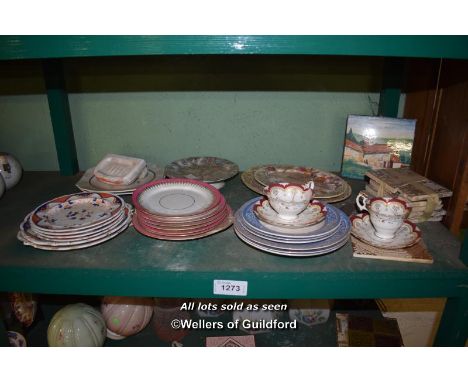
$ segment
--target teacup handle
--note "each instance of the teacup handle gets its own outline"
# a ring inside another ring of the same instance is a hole
[[[359,193],[356,198],[356,203],[360,211],[364,211],[362,210],[368,211],[366,204],[368,202],[368,198],[361,193]]]
[[[314,190],[315,186],[315,184],[313,180],[310,180],[310,181],[303,185],[303,187],[311,190]]]

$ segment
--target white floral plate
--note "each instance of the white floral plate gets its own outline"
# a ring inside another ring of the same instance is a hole
[[[169,178],[184,178],[198,180],[210,183],[214,183],[221,182],[234,176],[238,173],[239,169],[238,165],[226,159],[214,157],[191,157],[178,160],[175,161],[166,166],[166,176]]]
[[[107,228],[108,227],[115,224],[117,221],[122,220],[124,213],[124,208],[112,217],[101,224],[97,225],[92,225],[81,229],[65,230],[49,230],[39,229],[36,225],[31,225],[31,228],[35,235],[42,235],[48,238],[71,238],[84,236],[89,235]],[[133,212],[133,208],[130,204],[124,203],[124,207],[129,207]],[[29,214],[29,223],[31,214]]]
[[[253,209],[256,216],[262,221],[275,226],[283,227],[292,229],[312,226],[324,220],[327,212],[327,208],[322,203],[315,201],[310,202],[306,209],[298,215],[296,219],[290,221],[286,221],[280,217],[276,211],[272,208],[268,200],[266,198],[260,200],[254,204]]]
[[[253,191],[259,194],[266,195],[264,190],[265,186],[258,182],[254,177],[255,171],[264,166],[255,166],[246,170],[241,173],[241,179],[245,186],[246,186]],[[352,190],[350,186],[346,183],[345,189],[343,193],[334,197],[321,197],[322,193],[320,189],[321,187],[318,183],[319,179],[314,179],[315,187],[315,191],[314,198],[321,200],[324,199],[328,203],[334,203],[342,201],[348,198],[352,194]]]
[[[51,230],[65,232],[79,230],[102,224],[116,215],[124,208],[124,201],[118,196],[107,193],[78,193],[76,194],[66,195],[55,198],[41,205],[32,212],[29,221],[39,231],[47,232]]]
[[[101,238],[79,244],[75,243],[71,243],[70,245],[64,243],[60,246],[56,245],[46,242],[40,243],[42,244],[32,242],[28,237],[26,237],[22,231],[19,231],[17,237],[25,245],[33,247],[38,249],[58,251],[64,251],[80,249],[90,247],[107,241],[115,237],[127,229],[130,224],[131,220],[131,214],[129,214],[126,220],[122,224],[119,228],[112,232],[108,232],[104,235]]]
[[[128,219],[128,215],[132,213],[132,208],[130,205],[126,205],[122,214],[116,221],[109,225],[79,236],[76,235],[72,236],[47,236],[37,232],[32,228],[27,217],[20,225],[20,230],[23,234],[23,237],[27,237],[32,242],[36,242],[36,244],[42,245],[47,243],[47,245],[65,245],[63,244],[73,245],[96,240],[121,228]]]
[[[350,217],[352,227],[351,230],[351,234],[363,242],[378,248],[391,249],[398,249],[411,246],[417,243],[421,238],[421,232],[417,226],[408,220],[404,220],[403,224],[396,233],[394,238],[389,240],[383,240],[375,235],[375,230],[370,221],[369,214],[365,213],[360,213]]]
[[[346,193],[348,185],[345,180],[334,174],[313,168],[288,165],[264,165],[255,170],[254,177],[256,181],[265,186],[275,183],[291,183],[306,184],[313,179],[315,185],[313,197],[323,199],[335,198]]]

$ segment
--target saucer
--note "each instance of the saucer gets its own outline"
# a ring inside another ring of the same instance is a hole
[[[293,220],[283,220],[271,206],[267,199],[262,199],[254,204],[253,210],[255,214],[261,221],[271,225],[287,228],[302,228],[312,226],[324,220],[327,213],[327,208],[322,203],[315,201],[310,202],[304,211],[297,215],[297,217]]]
[[[365,213],[360,213],[350,217],[352,227],[351,230],[351,234],[363,242],[378,248],[389,249],[398,249],[412,246],[418,242],[421,238],[421,232],[418,227],[408,220],[404,220],[402,225],[396,233],[394,238],[389,240],[387,239],[382,239],[375,235],[375,230],[370,221],[369,214]]]
[[[301,228],[288,228],[273,226],[259,220],[253,211],[253,205],[262,198],[254,198],[245,203],[238,211],[239,215],[238,217],[241,222],[245,224],[248,228],[261,235],[286,239],[300,240],[305,239],[309,241],[320,240],[331,235],[338,229],[342,214],[348,219],[348,217],[338,209],[330,205],[327,205],[328,213],[323,221],[313,226]]]

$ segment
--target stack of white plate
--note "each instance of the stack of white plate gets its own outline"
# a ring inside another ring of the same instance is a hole
[[[261,205],[263,198],[259,197],[251,200],[245,203],[236,213],[234,219],[234,229],[239,238],[251,246],[270,253],[287,256],[296,256],[300,257],[321,255],[333,252],[346,244],[349,238],[350,228],[350,223],[348,217],[340,210],[330,205],[326,206],[327,212],[325,217],[321,222],[316,222],[312,225],[303,224],[303,227],[291,227],[269,224],[259,219],[254,209],[255,205]]]
[[[265,195],[265,187],[272,184],[281,183],[287,183],[306,184],[312,180],[314,183],[314,198],[320,201],[328,203],[335,203],[347,199],[351,194],[351,187],[346,181],[335,174],[314,168],[289,165],[268,164],[251,167],[242,173],[241,178],[244,184],[249,188],[255,192]]]
[[[208,236],[228,228],[232,223],[232,212],[225,199],[217,189],[206,183],[197,180],[181,179],[167,179],[152,182],[139,188],[133,193],[132,200],[136,210],[133,220],[133,224],[136,230],[149,237],[165,240],[189,240]]]
[[[66,195],[55,198],[39,206],[27,216],[21,224],[17,237],[26,245],[41,249],[63,251],[89,247],[109,240],[124,231],[131,224],[132,207],[124,202],[120,197],[107,193],[79,193]]]

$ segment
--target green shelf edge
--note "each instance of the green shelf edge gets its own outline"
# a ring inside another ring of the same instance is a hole
[[[468,59],[468,36],[388,36],[352,36],[334,35],[330,36],[280,35],[235,35],[147,36],[0,36],[0,60],[59,58],[76,57],[107,56],[151,55],[218,54],[262,54],[344,55],[402,57],[448,58]]]
[[[105,295],[163,297],[212,298],[242,298],[242,296],[213,295],[213,279],[248,281],[248,295],[244,298],[283,298],[287,299],[318,298],[348,299],[359,298],[394,298],[457,297],[467,296],[466,281],[466,272],[458,272],[449,280],[446,275],[436,278],[421,278],[417,271],[402,278],[401,273],[373,273],[354,275],[343,273],[334,273],[316,274],[252,272],[248,273],[230,272],[173,272],[153,270],[131,270],[123,272],[118,270],[84,269],[73,271],[58,268],[54,269],[40,268],[8,268],[0,271],[0,291],[21,291],[34,293],[96,296]]]

